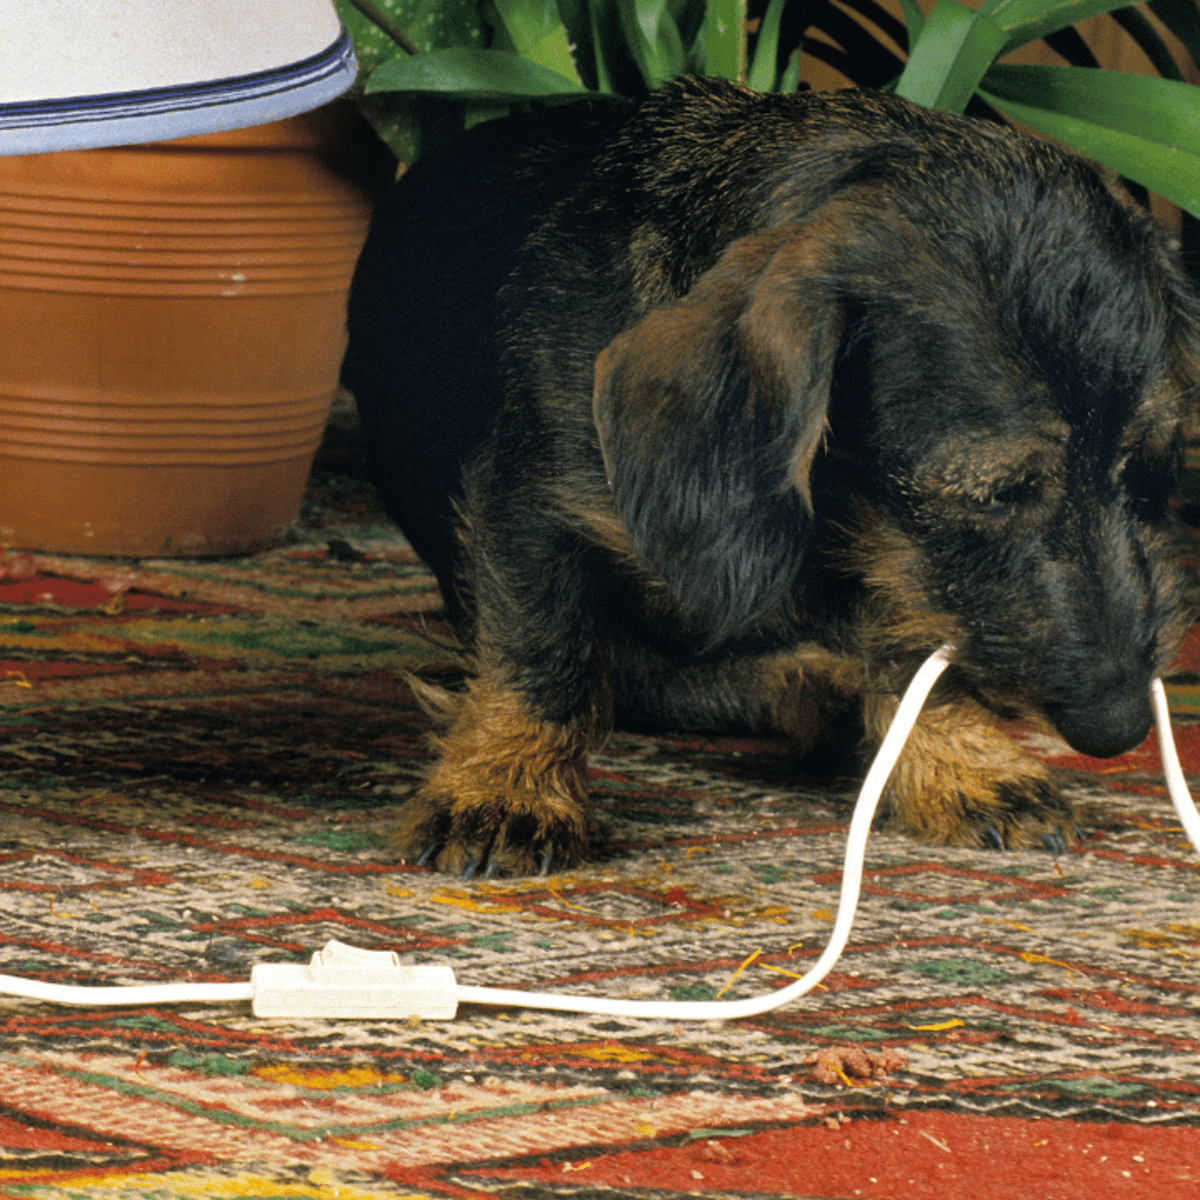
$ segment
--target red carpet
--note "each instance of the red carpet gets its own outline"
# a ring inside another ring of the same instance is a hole
[[[868,846],[868,878],[849,948],[822,990],[778,1012],[748,1021],[691,1025],[463,1007],[455,1022],[257,1021],[245,1003],[72,1010],[0,998],[0,1197],[10,1200],[242,1197],[761,1197],[1046,1200],[1200,1196],[1200,865],[1166,800],[1153,745],[1108,763],[1080,759],[1054,738],[1016,731],[1054,764],[1076,800],[1087,839],[1065,856],[937,849],[881,833]],[[255,558],[204,563],[100,561],[8,554],[0,571],[0,972],[70,984],[245,980],[256,960],[303,961],[330,937],[454,967],[461,982],[662,998],[748,995],[782,985],[819,955],[830,928],[854,784],[799,777],[779,742],[617,735],[593,764],[592,786],[607,838],[584,868],[548,879],[464,883],[396,864],[387,853],[387,830],[425,763],[427,724],[401,680],[406,669],[452,670],[430,639],[442,633],[433,583],[379,515],[342,456],[318,471],[293,544]],[[1192,636],[1169,683],[1186,770],[1200,778],[1200,637]]]
[[[746,1193],[749,1178],[758,1194],[820,1198],[864,1197],[891,1200],[976,1200],[981,1196],[1002,1200],[1106,1200],[1110,1197],[1143,1200],[1200,1195],[1200,1155],[1195,1132],[1189,1129],[963,1116],[944,1112],[915,1112],[877,1120],[826,1120],[818,1124],[760,1132],[748,1131],[696,1137],[680,1145],[610,1154],[598,1159],[489,1173],[491,1177],[561,1183],[567,1166],[589,1185],[621,1189],[653,1187],[672,1193]]]

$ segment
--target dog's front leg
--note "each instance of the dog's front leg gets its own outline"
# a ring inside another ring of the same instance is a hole
[[[498,483],[490,460],[480,464],[469,480],[463,527],[464,581],[471,621],[466,634],[473,673],[464,692],[453,696],[418,696],[442,725],[432,741],[439,756],[421,789],[402,808],[393,847],[406,859],[470,877],[476,874],[528,875],[571,866],[585,857],[592,825],[586,787],[586,756],[611,727],[611,688],[596,644],[587,567],[549,504],[539,502],[523,485],[524,458],[512,450],[496,457],[509,473]]]
[[[1046,770],[994,725],[989,714],[971,699],[964,698],[926,708],[918,718],[891,777],[886,794],[894,824],[926,841],[939,844],[1001,848],[1046,848],[1057,851],[1079,839],[1072,808],[1052,782]],[[865,697],[864,712],[868,746],[878,746],[886,733],[898,704],[895,696],[876,694]]]
[[[402,857],[458,874],[532,874],[575,863],[583,856],[589,840],[590,820],[585,784],[586,754],[592,739],[589,721],[577,719],[560,723],[535,715],[527,698],[506,679],[506,672],[498,666],[485,666],[470,682],[465,693],[451,697],[429,691],[423,698],[428,708],[440,707],[445,727],[433,740],[440,756],[421,789],[402,809],[393,845]]]

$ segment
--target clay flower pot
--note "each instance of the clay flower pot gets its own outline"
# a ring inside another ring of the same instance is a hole
[[[346,294],[369,219],[369,194],[338,165],[351,117],[337,107],[250,129],[137,146],[0,158],[0,545],[56,552],[130,556],[200,556],[249,552],[277,542],[295,517],[336,387],[343,348]]]

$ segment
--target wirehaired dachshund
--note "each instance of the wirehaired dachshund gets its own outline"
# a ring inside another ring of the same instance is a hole
[[[410,169],[378,212],[352,287],[345,380],[356,396],[372,468],[389,511],[437,576],[471,671],[463,692],[426,696],[442,716],[436,765],[400,813],[397,852],[446,871],[522,874],[568,866],[589,852],[586,757],[612,727],[786,735],[801,754],[818,750],[840,725],[873,753],[917,664],[938,644],[952,643],[955,657],[911,736],[886,793],[891,823],[933,843],[1061,849],[1079,836],[1072,812],[1048,774],[995,726],[995,717],[1046,722],[1080,753],[1110,757],[1139,745],[1153,723],[1147,685],[1176,649],[1186,618],[1163,533],[1179,453],[1181,416],[1197,389],[1197,307],[1165,234],[1107,177],[1073,155],[995,124],[931,112],[891,96],[856,91],[766,97],[723,82],[691,80],[672,84],[636,106],[607,101],[565,105],[485,125]]]

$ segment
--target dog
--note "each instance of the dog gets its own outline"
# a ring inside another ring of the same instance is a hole
[[[612,728],[786,735],[804,755],[845,729],[873,753],[917,664],[949,642],[954,658],[913,731],[885,794],[890,823],[932,843],[1061,850],[1080,836],[1071,808],[1045,770],[996,727],[997,717],[1039,720],[1084,755],[1113,756],[1141,744],[1152,723],[1148,686],[1176,648],[1187,620],[1164,534],[1184,418],[1197,387],[1197,306],[1167,237],[1106,175],[1076,156],[999,124],[931,112],[889,95],[858,91],[767,96],[714,80],[679,80],[634,106],[601,100],[561,106],[481,126],[410,169],[378,211],[352,286],[345,382],[356,396],[371,466],[389,512],[435,572],[471,667],[464,692],[428,699],[442,711],[437,760],[418,793],[401,807],[396,846],[402,858],[465,875],[546,873],[581,861],[594,834],[585,786],[586,756]]]

